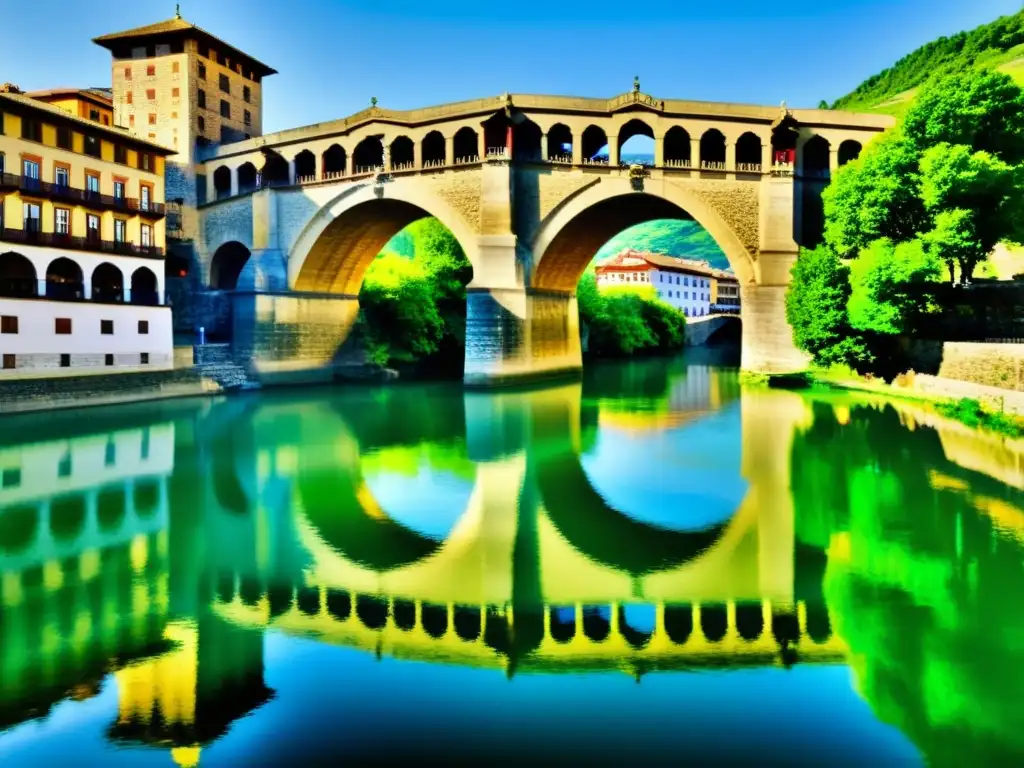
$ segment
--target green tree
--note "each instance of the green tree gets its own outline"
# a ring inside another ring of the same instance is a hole
[[[599,356],[628,356],[647,352],[662,351],[681,348],[685,340],[685,317],[673,307],[657,299],[653,288],[627,287],[609,289],[602,292],[598,289],[594,273],[588,270],[581,279],[577,288],[577,302],[580,320],[589,330],[588,354]]]
[[[940,262],[919,239],[894,245],[890,240],[882,238],[862,251],[850,264],[851,293],[848,302],[849,325],[856,330],[888,334],[899,334],[913,331],[915,326],[930,309],[925,293],[914,289],[923,283],[940,281],[942,277]]]
[[[372,362],[382,365],[395,362],[413,362],[438,352],[444,329],[444,323],[435,302],[433,284],[420,264],[392,253],[384,253],[379,256],[368,271],[360,293],[361,320],[368,354]]]
[[[850,294],[849,268],[843,264],[834,251],[824,245],[811,250],[802,250],[792,270],[792,280],[786,295],[786,317],[793,329],[794,342],[822,365],[843,364],[856,364],[867,359],[868,354],[861,339],[850,328],[847,315],[847,304]]]
[[[818,105],[818,109],[825,110],[831,109],[830,108],[828,103],[826,100],[822,99],[823,100],[820,100]]]

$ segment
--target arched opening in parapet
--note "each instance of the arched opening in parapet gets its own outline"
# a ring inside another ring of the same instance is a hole
[[[521,115],[517,115],[512,127],[512,153],[514,158],[520,161],[535,162],[542,160],[541,152],[542,132],[537,124]]]
[[[547,146],[549,159],[562,162],[571,163],[573,156],[573,135],[570,128],[566,125],[561,123],[557,123],[550,128],[547,135]]]
[[[689,133],[680,126],[673,126],[666,132],[663,142],[664,159],[666,167],[680,167],[687,168],[692,166],[692,142]]]
[[[39,525],[39,514],[35,507],[28,505],[0,508],[0,552],[9,555],[14,555],[23,552],[36,538]]]
[[[337,144],[333,144],[322,154],[322,165],[324,178],[329,178],[343,175],[346,171],[347,155],[345,149],[341,146]]]
[[[764,631],[763,610],[761,603],[739,603],[735,605],[736,627],[738,633],[741,638],[748,641],[753,641],[760,637]]]
[[[368,136],[358,143],[353,151],[353,157],[354,173],[361,174],[376,172],[382,169],[384,165],[384,147],[381,136]]]
[[[801,151],[802,157],[802,175],[809,178],[822,179],[829,177],[830,161],[830,143],[822,136],[812,136],[803,146]]]
[[[84,298],[84,291],[83,274],[79,265],[70,259],[62,257],[54,260],[47,268],[46,279],[46,297],[58,300],[76,300]]]
[[[124,296],[124,279],[121,270],[108,262],[104,262],[94,269],[91,279],[91,294],[92,300],[107,303],[122,303]]]
[[[55,540],[61,543],[73,542],[84,531],[87,514],[87,509],[84,497],[76,495],[57,498],[51,502],[50,511],[50,531]]]
[[[666,634],[671,642],[677,645],[682,645],[688,641],[694,629],[693,614],[693,607],[689,605],[667,605],[664,609],[664,625]]]
[[[838,163],[840,167],[859,158],[862,148],[862,144],[854,140],[846,140],[841,143],[838,150]]]
[[[19,253],[13,252],[0,253],[0,296],[10,298],[30,298],[38,295],[38,280],[35,268],[31,261]]]
[[[454,610],[453,621],[455,631],[457,636],[464,641],[468,642],[472,642],[476,640],[480,637],[482,630],[481,612],[478,607],[470,606],[455,606]]]
[[[295,177],[297,182],[306,181],[313,181],[316,177],[316,158],[312,151],[305,149],[298,153],[294,159]]]
[[[654,605],[646,604],[627,604],[619,607],[618,623],[620,633],[630,646],[636,649],[640,649],[647,645],[653,635],[656,628],[656,618],[657,610]]]
[[[313,616],[318,614],[320,610],[320,595],[319,590],[315,587],[309,587],[303,586],[298,589],[296,595],[296,604],[300,612],[308,616]]]
[[[106,533],[110,533],[119,529],[124,521],[126,514],[127,497],[124,488],[118,487],[111,487],[102,490],[97,494],[96,507],[97,522],[100,530]]]
[[[728,614],[727,607],[723,604],[708,603],[700,605],[700,625],[705,638],[710,642],[717,643],[724,639],[728,631]]]
[[[582,626],[584,635],[593,642],[599,643],[605,641],[611,633],[611,608],[606,606],[583,606]]]
[[[480,155],[479,136],[477,132],[468,126],[464,126],[457,131],[453,140],[454,164],[474,162],[480,160]]]
[[[230,241],[219,246],[211,261],[210,274],[210,287],[217,290],[235,290],[237,286],[239,277],[251,254],[248,248],[236,241]]]
[[[607,135],[603,129],[596,125],[592,125],[583,130],[581,141],[581,148],[584,161],[597,162],[608,162],[608,140]]]
[[[739,137],[736,143],[736,171],[741,172],[760,172],[762,168],[762,142],[760,137],[751,132],[746,132]]]
[[[429,603],[421,603],[421,621],[424,632],[429,636],[435,639],[439,639],[446,634],[448,627],[448,621],[447,606]]]
[[[389,148],[390,164],[390,170],[401,170],[413,168],[415,157],[415,150],[413,140],[406,136],[399,136],[392,141]]]
[[[796,163],[796,146],[799,133],[799,128],[794,118],[788,114],[773,123],[772,130],[772,165],[792,171]]]
[[[160,502],[160,486],[156,481],[144,479],[136,482],[133,488],[133,507],[136,514],[143,519],[151,518],[158,510]]]
[[[260,174],[262,187],[266,187],[287,185],[290,180],[289,175],[289,163],[281,155],[274,151],[264,149],[265,160]]]
[[[392,616],[395,626],[402,631],[407,632],[413,630],[416,624],[416,607],[414,602],[402,599],[394,599],[392,606]]]
[[[549,610],[549,631],[552,639],[559,643],[567,643],[575,637],[576,629],[575,615],[576,611],[573,606],[551,606]]]
[[[255,192],[258,187],[258,173],[255,165],[251,162],[245,162],[237,170],[238,186],[238,190],[240,194]]]
[[[654,133],[652,128],[640,119],[633,119],[624,124],[620,129],[617,139],[618,153],[620,163],[628,165],[638,164],[651,167],[654,163]]]
[[[383,598],[370,595],[359,595],[356,599],[355,613],[358,619],[366,628],[373,630],[383,629],[387,625],[388,610],[387,601]]]
[[[446,165],[446,142],[445,138],[441,132],[436,130],[428,133],[422,140],[421,149],[422,162],[424,168],[435,167],[440,167]]]
[[[213,180],[215,192],[215,199],[220,200],[231,196],[232,178],[232,170],[226,166],[220,166],[213,172]]]
[[[501,155],[508,151],[511,139],[512,123],[504,111],[499,111],[482,123],[484,136],[485,156]]]
[[[130,285],[131,295],[131,303],[135,305],[156,306],[160,304],[159,288],[156,274],[148,268],[140,267],[132,273]]]
[[[726,158],[726,140],[723,134],[716,129],[712,128],[704,132],[700,140],[700,168],[706,170],[724,170]]]
[[[341,621],[345,621],[351,616],[352,610],[352,596],[347,590],[328,589],[327,593],[326,604],[328,613],[336,620]]]

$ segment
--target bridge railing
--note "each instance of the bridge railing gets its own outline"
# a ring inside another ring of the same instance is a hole
[[[456,157],[453,164],[457,166],[471,164],[480,162],[480,158],[479,155],[470,155],[472,156]]]
[[[747,172],[760,173],[762,169],[761,163],[737,163],[736,168],[737,172]]]
[[[726,163],[723,161],[712,161],[700,160],[700,170],[726,171]]]
[[[486,149],[486,159],[509,159],[509,153],[507,147],[501,146],[503,147],[490,147]]]
[[[664,167],[672,168],[691,169],[693,168],[693,162],[688,158],[668,158],[663,161]]]
[[[595,158],[582,158],[582,165],[605,166],[609,166],[609,159],[605,157],[597,157]]]
[[[548,161],[555,164],[559,164],[572,165],[572,156],[563,154],[558,154],[549,156]]]
[[[392,163],[392,171],[400,171],[411,170],[415,167],[415,163],[412,161],[401,163]]]

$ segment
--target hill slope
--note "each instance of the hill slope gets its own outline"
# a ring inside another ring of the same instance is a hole
[[[857,111],[871,111],[899,116],[909,105],[917,88],[931,77],[972,66],[996,69],[1007,73],[1024,87],[1024,10],[1016,14],[1003,17],[968,32],[962,32],[930,42],[897,61],[893,66],[867,79],[852,92],[834,102],[831,108]]]

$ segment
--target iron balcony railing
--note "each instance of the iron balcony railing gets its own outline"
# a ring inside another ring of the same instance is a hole
[[[36,232],[31,229],[20,229],[2,228],[0,232],[0,241],[52,247],[72,250],[96,252],[148,258],[163,258],[165,254],[162,247],[138,245],[130,242],[104,240],[89,236],[83,237],[57,233]]]
[[[0,189],[9,190],[16,190],[22,193],[46,197],[52,200],[64,201],[96,208],[113,210],[142,215],[151,218],[160,218],[166,215],[165,204],[141,199],[102,194],[98,192],[40,180],[32,177],[3,173],[0,177]]]

